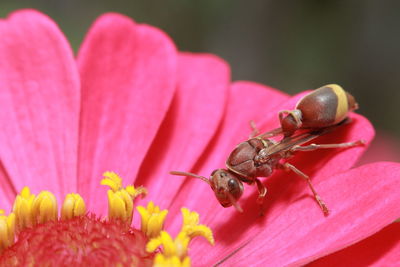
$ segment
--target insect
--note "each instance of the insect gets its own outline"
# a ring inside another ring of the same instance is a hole
[[[188,176],[200,179],[209,184],[220,204],[224,207],[234,206],[239,212],[243,211],[238,201],[242,195],[244,190],[243,183],[256,184],[258,191],[257,203],[261,206],[261,213],[263,213],[262,204],[267,193],[267,189],[257,177],[269,177],[275,169],[280,169],[293,172],[297,175],[305,179],[315,199],[326,216],[330,211],[316,191],[309,177],[293,165],[284,161],[299,151],[311,151],[319,149],[338,148],[348,148],[364,144],[363,140],[352,142],[333,144],[305,144],[316,138],[333,131],[342,125],[350,121],[347,116],[348,112],[356,108],[357,104],[352,96],[336,85],[327,85],[308,94],[299,101],[294,111],[281,111],[279,115],[281,127],[265,133],[252,137],[236,146],[226,161],[226,169],[217,169],[212,172],[210,178],[187,172],[171,171],[172,175]],[[283,133],[284,138],[278,142],[269,138]],[[298,129],[303,129],[303,132],[295,134]],[[346,101],[347,108],[341,107],[346,105],[340,101]],[[337,97],[337,102],[331,99]],[[336,113],[330,111],[336,109]],[[285,118],[282,114],[288,114]]]

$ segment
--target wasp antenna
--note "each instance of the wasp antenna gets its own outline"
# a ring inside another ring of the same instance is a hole
[[[243,211],[242,207],[240,205],[231,194],[227,193],[229,194],[227,194],[229,199],[231,203],[235,208],[238,212],[242,213]]]
[[[195,174],[187,172],[177,171],[170,171],[170,174],[174,175],[183,176],[187,176],[197,178],[202,180],[208,184],[210,184],[210,181],[205,177]]]

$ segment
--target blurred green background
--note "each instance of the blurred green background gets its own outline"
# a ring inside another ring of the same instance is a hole
[[[307,89],[315,88],[328,83],[338,83],[353,94],[360,104],[360,113],[368,117],[384,137],[400,140],[400,120],[398,111],[400,96],[399,84],[400,80],[400,1],[359,0],[327,1],[319,0],[293,1],[283,0],[279,1],[209,0],[158,0],[134,1],[112,0],[83,1],[73,0],[43,1],[7,1],[2,0],[0,4],[0,14],[3,18],[11,11],[22,8],[35,8],[47,14],[57,22],[76,51],[91,23],[101,14],[110,11],[124,13],[137,21],[154,25],[166,31],[174,40],[180,50],[186,51],[215,53],[231,64],[233,80],[251,80],[272,86],[292,94]]]

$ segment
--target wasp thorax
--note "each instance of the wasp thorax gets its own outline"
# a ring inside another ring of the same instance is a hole
[[[256,155],[254,159],[255,163],[256,164],[258,165],[263,164],[267,162],[268,162],[269,158],[269,154],[267,149],[262,149],[262,151],[261,149],[257,155]]]
[[[241,196],[244,190],[242,182],[239,179],[235,174],[227,170],[223,169],[218,169],[213,171],[211,175],[210,182],[211,187],[215,194],[217,199],[223,207],[228,207],[233,205]]]

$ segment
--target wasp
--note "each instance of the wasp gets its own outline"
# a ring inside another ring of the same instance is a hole
[[[284,110],[279,112],[280,127],[259,135],[253,133],[258,130],[253,126],[253,132],[249,139],[236,146],[226,161],[226,169],[217,169],[212,172],[210,178],[187,172],[171,171],[172,175],[188,176],[200,179],[209,184],[220,204],[224,207],[234,206],[240,212],[244,211],[238,202],[244,191],[243,183],[251,185],[256,184],[258,191],[258,197],[257,202],[260,206],[263,214],[262,205],[268,190],[258,177],[270,177],[275,170],[280,169],[292,172],[306,181],[316,201],[325,215],[329,215],[329,209],[315,189],[309,176],[285,161],[299,151],[311,151],[320,149],[341,148],[347,148],[361,145],[366,142],[362,140],[351,142],[332,144],[306,144],[316,138],[333,131],[339,127],[350,122],[347,114],[359,107],[352,96],[338,85],[330,84],[317,89],[306,95],[298,101],[294,110]],[[270,138],[280,134],[284,136],[279,142]]]

